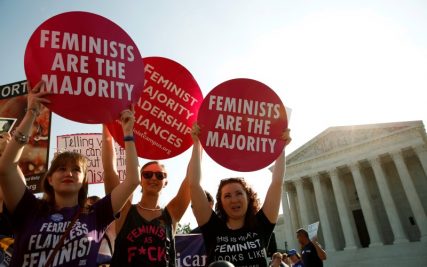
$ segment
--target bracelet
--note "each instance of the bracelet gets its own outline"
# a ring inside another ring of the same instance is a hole
[[[25,135],[22,133],[18,131],[15,131],[14,135],[14,139],[17,143],[21,144],[25,144],[28,143],[29,139],[29,136]]]
[[[125,142],[130,141],[135,141],[135,140],[133,135],[128,135],[123,137],[125,138],[123,139]]]
[[[26,112],[31,111],[33,115],[37,116],[36,117],[40,115],[40,111],[39,111],[35,108],[29,108],[31,109],[25,108],[25,113],[28,113]]]

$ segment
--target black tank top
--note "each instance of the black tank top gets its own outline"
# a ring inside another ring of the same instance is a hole
[[[115,249],[110,266],[130,266],[171,267],[175,267],[175,244],[172,231],[172,220],[167,208],[162,210],[162,215],[149,222],[139,215],[136,205],[132,205],[128,213],[124,224],[117,236],[115,242]]]

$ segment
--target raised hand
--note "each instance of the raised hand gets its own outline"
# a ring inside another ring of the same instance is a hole
[[[127,109],[123,111],[122,111],[120,119],[121,121],[123,132],[124,136],[133,135],[133,130],[135,119],[133,110]]]
[[[200,127],[199,126],[197,123],[198,122],[195,122],[192,127],[191,135],[194,143],[199,142]]]
[[[292,140],[292,138],[290,136],[290,129],[286,129],[283,133],[282,136],[282,140],[286,141],[285,142],[285,148]]]
[[[50,94],[50,92],[47,92],[43,90],[45,85],[45,81],[39,81],[35,87],[31,89],[30,85],[31,84],[27,83],[28,88],[27,109],[27,110],[32,112],[36,116],[40,114],[40,110],[42,106],[42,104],[49,104],[50,102],[51,101],[43,97]]]

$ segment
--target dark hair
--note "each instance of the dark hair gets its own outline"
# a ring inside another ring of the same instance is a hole
[[[307,238],[309,238],[308,232],[304,229],[302,228],[298,229],[296,232],[297,234],[301,234]]]
[[[257,198],[257,193],[253,191],[251,187],[247,184],[244,178],[229,178],[221,180],[217,193],[216,198],[217,202],[215,206],[215,212],[222,220],[227,221],[228,217],[222,205],[221,197],[222,193],[222,189],[225,185],[229,184],[236,183],[240,184],[243,188],[248,198],[248,208],[245,216],[244,227],[252,229],[256,226],[254,225],[255,219],[255,214],[259,211],[260,207],[260,201],[258,197]]]
[[[41,186],[43,194],[43,198],[48,207],[48,211],[51,211],[55,209],[55,195],[53,187],[49,183],[48,178],[60,167],[65,165],[69,163],[75,164],[81,167],[81,171],[83,172],[84,176],[83,182],[81,187],[78,193],[78,204],[80,207],[84,207],[88,192],[87,169],[88,163],[87,158],[79,153],[66,151],[67,152],[58,153],[54,159],[52,160],[51,165],[47,172],[42,179]]]
[[[214,200],[212,196],[208,191],[204,190],[205,193],[207,198],[208,202],[212,202],[213,204]]]

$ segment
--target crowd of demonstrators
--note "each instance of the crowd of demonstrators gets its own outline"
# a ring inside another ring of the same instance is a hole
[[[202,149],[198,136],[200,130],[196,124],[193,128],[192,137],[194,142],[192,154],[186,174],[175,197],[163,209],[159,204],[160,194],[168,182],[168,174],[164,165],[157,161],[149,161],[138,172],[138,159],[133,136],[134,116],[131,110],[121,112],[121,121],[125,144],[126,178],[121,183],[117,170],[113,139],[107,127],[103,125],[102,144],[102,159],[104,174],[105,197],[88,196],[88,181],[86,177],[88,162],[86,157],[76,152],[57,153],[41,182],[43,198],[38,200],[27,188],[18,163],[36,117],[42,105],[50,101],[44,97],[50,93],[42,91],[44,83],[40,81],[28,94],[27,112],[12,137],[6,133],[0,136],[0,238],[4,236],[14,238],[14,255],[10,260],[10,266],[132,266],[176,266],[176,257],[174,237],[177,224],[186,210],[191,200],[193,212],[199,226],[191,233],[202,233],[205,243],[209,266],[268,266],[266,250],[278,217],[285,171],[285,155],[284,150],[276,160],[270,184],[262,207],[256,193],[243,178],[229,178],[221,180],[216,195],[216,205],[213,196],[201,187],[201,159]],[[318,255],[322,261],[327,257],[318,243],[304,240],[305,233],[298,231],[298,238],[302,247],[303,261],[310,262],[304,266],[322,266],[313,264],[312,255]],[[286,258],[280,253],[273,254],[271,266],[303,266],[297,251],[290,250]],[[132,194],[139,184],[142,188],[142,196],[137,204],[132,204]],[[291,140],[288,129],[282,136],[286,146]]]
[[[285,265],[290,266],[292,265],[290,259],[289,255],[287,254],[289,253],[283,253],[282,256],[282,261]]]
[[[120,216],[116,221],[116,232],[115,249],[110,266],[175,266],[176,258],[174,237],[177,224],[185,212],[190,202],[190,191],[188,177],[184,178],[176,196],[167,204],[165,208],[161,208],[159,204],[159,200],[162,190],[168,183],[168,175],[164,165],[157,161],[152,161],[145,164],[140,171],[141,179],[142,195],[140,201],[134,205],[131,204],[131,199],[128,200]],[[104,181],[106,193],[110,192],[120,184],[119,178],[115,164],[115,156],[113,144],[113,138],[105,125],[103,128],[103,136],[102,159],[104,170]]]
[[[283,257],[282,253],[278,252],[277,252],[273,254],[271,258],[272,260],[270,264],[270,267],[289,267],[289,265],[285,264],[283,261]]]
[[[223,260],[231,262],[236,266],[257,266],[261,267],[268,266],[267,260],[266,249],[275,225],[277,221],[281,199],[285,168],[285,156],[283,151],[275,162],[271,183],[269,187],[262,208],[256,193],[246,182],[243,178],[230,178],[221,180],[216,197],[215,211],[209,208],[209,204],[201,184],[201,160],[202,148],[198,137],[200,130],[198,126],[194,125],[192,133],[194,144],[189,169],[191,199],[193,207],[193,212],[203,235],[207,252],[208,262]],[[290,143],[289,130],[282,135],[286,145]]]
[[[3,211],[3,194],[0,186],[0,266],[8,266],[11,261],[12,253],[12,247],[14,240],[13,236],[12,225],[9,218]]]
[[[317,238],[310,240],[308,233],[305,229],[298,229],[297,232],[297,238],[299,243],[301,247],[301,254],[303,263],[305,267],[323,267],[323,262],[327,257],[325,250],[322,249],[321,245],[317,242]]]
[[[294,249],[290,249],[287,254],[289,259],[290,259],[290,263],[292,267],[303,267],[305,266],[302,261],[301,258],[300,254]]]
[[[0,266],[7,266],[10,264],[12,256],[14,237],[12,228],[12,224],[10,220],[9,215],[8,217],[4,211],[3,213],[3,193],[0,185]],[[6,132],[0,133],[0,158],[7,144],[11,139],[10,133]]]
[[[26,187],[23,175],[18,163],[36,117],[42,105],[50,102],[45,96],[49,93],[42,90],[44,83],[40,82],[32,89],[28,89],[27,111],[22,121],[15,131],[14,136],[8,143],[0,159],[0,186],[3,190],[4,201],[6,210],[4,212],[10,216],[15,237],[14,252],[10,266],[95,266],[101,240],[108,226],[115,218],[139,183],[138,163],[135,145],[133,142],[125,142],[126,164],[126,179],[106,196],[86,210],[84,206],[88,191],[88,181],[86,176],[88,164],[87,160],[83,155],[73,152],[64,152],[57,155],[53,160],[50,167],[41,182],[43,194],[43,199],[37,199]],[[133,132],[134,116],[130,110],[124,110],[120,116],[124,136],[131,136]]]

